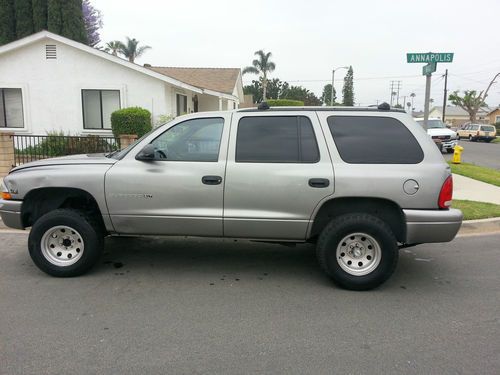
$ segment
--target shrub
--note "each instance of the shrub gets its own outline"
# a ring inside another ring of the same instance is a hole
[[[494,124],[496,128],[498,134],[500,135],[500,122],[497,122]]]
[[[303,101],[287,99],[268,99],[267,102],[269,106],[304,106],[304,102]]]
[[[30,146],[16,148],[16,153],[20,155],[27,156],[33,160],[41,159],[47,157],[54,157],[77,154],[94,153],[104,153],[116,150],[118,148],[118,144],[114,142],[110,142],[109,138],[103,138],[95,135],[81,136],[67,136],[62,132],[52,131],[47,133],[47,137],[40,138],[36,136],[28,138],[24,141]]]
[[[118,110],[111,114],[111,121],[113,134],[117,137],[122,134],[134,134],[141,137],[152,129],[151,120],[151,114],[148,110],[138,107],[131,107]]]

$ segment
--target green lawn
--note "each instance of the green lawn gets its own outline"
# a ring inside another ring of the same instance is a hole
[[[496,139],[491,142],[493,143],[500,143],[500,137],[496,137]]]
[[[500,205],[488,203],[474,201],[464,200],[455,200],[455,198],[452,202],[452,208],[456,208],[461,210],[464,215],[464,220],[468,220],[481,219],[487,218],[500,217]]]
[[[455,164],[449,162],[451,169],[452,173],[458,174],[498,186],[500,186],[500,171],[490,168],[477,166],[472,164],[467,163]]]

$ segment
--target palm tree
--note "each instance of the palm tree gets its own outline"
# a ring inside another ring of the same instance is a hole
[[[263,50],[259,50],[254,53],[254,55],[258,56],[258,59],[253,60],[252,65],[247,67],[243,69],[243,74],[250,73],[254,74],[258,74],[262,76],[263,97],[263,101],[267,100],[266,99],[267,91],[267,77],[268,73],[274,71],[276,67],[274,62],[270,61],[272,54],[271,52],[266,53],[265,54]]]
[[[410,95],[411,99],[411,104],[412,110],[416,109],[414,107],[414,99],[416,96],[416,94],[412,92]]]
[[[139,57],[147,50],[152,48],[149,46],[142,46],[138,47],[139,41],[134,38],[132,38],[126,37],[126,43],[122,43],[122,45],[119,50],[119,52],[123,54],[129,61],[133,63],[137,57]]]
[[[115,56],[117,56],[119,51],[120,51],[123,46],[123,43],[119,41],[115,40],[116,41],[111,41],[106,43],[106,47],[105,47],[104,51],[110,53]]]

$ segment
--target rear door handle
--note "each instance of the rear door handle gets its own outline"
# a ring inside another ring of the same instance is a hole
[[[309,181],[309,186],[310,186],[314,188],[324,188],[328,187],[330,183],[328,179],[318,178],[311,178]]]
[[[213,176],[209,175],[207,176],[203,176],[202,179],[202,183],[208,185],[217,185],[221,183],[222,181],[222,177],[218,176]]]

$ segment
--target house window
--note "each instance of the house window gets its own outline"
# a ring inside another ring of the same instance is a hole
[[[176,108],[177,116],[179,116],[187,113],[187,97],[186,95],[178,94],[176,96]]]
[[[23,128],[24,126],[23,110],[22,95],[22,90],[18,88],[0,88],[0,128]]]
[[[500,116],[496,116],[495,119],[495,123],[500,123]]]
[[[84,129],[111,129],[111,114],[120,108],[120,90],[82,90],[83,121],[84,125]]]

